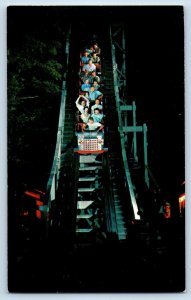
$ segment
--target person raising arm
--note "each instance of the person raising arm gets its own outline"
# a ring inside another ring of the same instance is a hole
[[[80,95],[77,99],[75,103],[76,105],[76,106],[81,113],[82,115],[85,111],[85,106],[89,107],[90,104],[89,99],[82,95]],[[80,102],[80,98],[82,98],[81,103],[78,102]]]

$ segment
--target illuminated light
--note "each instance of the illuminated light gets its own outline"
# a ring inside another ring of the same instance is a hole
[[[21,216],[28,216],[29,214],[29,212],[27,211],[23,211],[25,212],[21,212]]]
[[[179,198],[179,203],[185,202],[185,194],[186,193],[182,194]]]
[[[46,193],[37,189],[34,189],[35,191],[43,195],[47,194]]]
[[[179,197],[179,209],[181,215],[184,211],[185,209],[185,193],[183,194]]]
[[[40,199],[40,195],[36,193],[27,191],[25,191],[24,194],[33,198]]]
[[[36,210],[36,218],[40,219],[42,215],[41,211],[40,210]]]
[[[43,206],[44,204],[42,201],[36,200],[36,205],[39,206]]]

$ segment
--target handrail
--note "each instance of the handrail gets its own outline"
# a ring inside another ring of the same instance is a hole
[[[55,199],[55,192],[57,188],[57,182],[59,178],[59,173],[61,152],[61,148],[63,140],[64,125],[65,117],[65,112],[66,94],[67,96],[66,87],[66,83],[67,82],[63,81],[62,88],[62,92],[60,108],[59,119],[58,125],[57,138],[54,156],[53,162],[50,174],[47,185],[46,193],[49,198],[50,202],[51,201]],[[56,177],[57,175],[57,179]]]
[[[51,170],[47,184],[46,190],[47,206],[47,214],[49,210],[51,205],[51,201],[55,200],[56,195],[56,191],[58,187],[58,183],[60,176],[61,157],[61,153],[63,141],[64,126],[65,120],[65,110],[67,94],[66,83],[66,76],[64,76],[64,79],[62,83],[61,99],[59,116],[58,127],[56,144],[54,156]],[[68,70],[69,56],[69,48],[70,42],[69,40],[71,31],[71,27],[70,26],[67,34],[65,50],[66,58],[66,70],[65,74],[66,75]]]
[[[158,191],[159,189],[160,191],[160,187],[155,178],[151,170],[148,165],[145,165],[145,169],[147,169],[149,174],[150,178],[154,184]]]
[[[104,178],[104,183],[105,193],[104,191],[105,199],[106,218],[106,220],[107,232],[109,232],[111,234],[117,234],[117,225],[115,209],[114,204],[113,196],[112,192],[110,188],[111,186],[111,182],[109,169],[108,154],[105,154],[103,158],[104,160],[104,165],[103,163],[104,169],[104,175],[103,180]]]
[[[115,51],[115,47],[113,43],[112,44],[112,40],[111,29],[110,32],[111,43],[112,55],[113,74],[114,80],[114,87],[116,104],[117,112],[118,112],[119,128],[120,137],[122,153],[123,163],[124,166],[126,183],[128,187],[130,195],[134,216],[135,219],[140,219],[140,215],[138,213],[138,208],[132,182],[129,168],[127,158],[125,146],[125,139],[123,131],[123,126],[120,108],[120,101],[118,84],[117,71],[117,67]]]

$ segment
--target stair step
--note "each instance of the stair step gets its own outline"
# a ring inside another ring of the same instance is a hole
[[[80,163],[89,163],[94,162],[96,157],[92,155],[80,155]]]
[[[114,199],[114,203],[117,204],[121,204],[121,201],[119,197],[117,197]]]
[[[85,214],[83,215],[77,215],[77,219],[88,219],[92,217],[94,215],[92,214]]]
[[[127,237],[127,235],[122,233],[119,233],[118,236],[119,240],[125,240]]]
[[[93,200],[89,200],[87,201],[77,201],[77,209],[85,209],[91,205],[94,201]]]
[[[69,135],[64,135],[63,139],[64,143],[67,139],[67,141],[71,141],[72,138],[73,140],[73,135],[71,134]]]
[[[127,223],[123,220],[119,220],[119,222],[116,222],[120,225],[123,225]]]
[[[69,138],[73,137],[73,132],[69,133],[64,133],[64,139],[67,138]]]
[[[120,199],[119,194],[115,194],[114,192],[113,197],[114,197],[114,201],[116,204],[120,204],[121,203]]]
[[[125,228],[118,228],[118,234],[123,234],[127,235],[127,229]]]
[[[72,138],[73,137],[68,138],[70,137],[67,137],[63,139],[63,147],[66,147],[69,142],[71,142]]]
[[[122,207],[120,203],[121,202],[117,202],[116,204],[115,202],[115,208],[117,209],[121,209]]]
[[[117,190],[113,191],[114,196],[117,198],[118,197],[119,199],[119,192],[120,191]]]
[[[121,202],[119,200],[118,202],[114,202],[115,207],[116,211],[117,212],[121,212],[121,204],[120,206]]]
[[[67,147],[67,146],[72,140],[72,138],[68,139],[69,138],[65,139],[64,139],[63,143],[63,147]]]
[[[82,182],[83,180],[83,182],[86,181],[92,181],[90,182],[95,181],[96,177],[80,177],[78,180]]]
[[[115,210],[117,210],[120,211],[118,210],[122,211],[122,206],[120,205],[115,205]]]
[[[124,220],[124,218],[123,214],[118,214],[116,215],[117,223]]]
[[[79,170],[82,171],[94,171],[98,169],[98,167],[96,166],[92,166],[88,167],[80,167]]]
[[[124,233],[126,229],[126,225],[125,222],[119,221],[121,222],[117,222],[117,225],[118,231],[124,231]]]
[[[81,164],[79,165],[81,165],[79,169],[81,171],[89,171],[87,170],[92,171],[95,169],[90,169],[88,168],[97,168],[94,170],[96,171],[96,169],[99,170],[103,169],[102,168],[102,165],[97,166],[99,165],[91,166],[87,166],[87,164],[83,164],[85,163]]]
[[[78,192],[93,192],[95,189],[96,188],[78,188]]]
[[[88,233],[92,231],[94,229],[90,228],[78,228],[77,227],[76,232],[81,233]]]
[[[73,134],[73,129],[68,130],[70,129],[65,129],[64,132],[64,134]]]
[[[68,133],[72,132],[72,134],[74,130],[73,126],[69,126],[71,127],[64,127],[64,132],[70,132]]]
[[[123,212],[120,210],[116,210],[116,217],[117,217],[120,216],[118,217],[122,216],[124,219]]]
[[[72,127],[73,129],[73,124],[72,124],[69,122],[65,120],[64,126],[65,128]]]

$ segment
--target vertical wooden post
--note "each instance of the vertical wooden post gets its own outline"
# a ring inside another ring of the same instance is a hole
[[[133,134],[133,142],[134,158],[136,162],[138,162],[137,149],[137,139],[136,124],[136,107],[135,102],[134,100],[132,105],[133,113],[133,125],[134,129]]]
[[[145,182],[147,185],[149,189],[150,184],[149,181],[148,166],[148,158],[147,145],[148,147],[147,138],[147,125],[145,124],[143,124],[143,135],[144,151],[144,160],[145,176]]]
[[[122,72],[125,76],[124,80],[123,81],[124,86],[124,90],[126,90],[126,61],[125,46],[125,36],[124,29],[123,27],[122,34],[122,47],[124,51],[123,52],[123,61]]]

